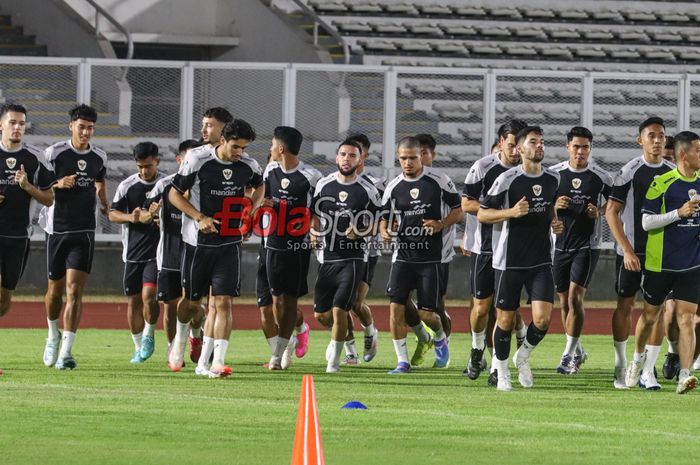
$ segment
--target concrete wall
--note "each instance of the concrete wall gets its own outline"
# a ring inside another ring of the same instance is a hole
[[[121,260],[121,244],[106,244],[97,246],[94,259],[93,270],[88,282],[88,294],[122,294],[122,286],[123,264]],[[588,300],[614,300],[615,256],[613,251],[604,251],[600,258],[587,294]],[[46,256],[43,242],[32,243],[28,266],[18,288],[18,293],[44,293],[46,289]],[[467,299],[470,293],[468,267],[468,259],[460,255],[452,262],[447,297],[453,299]],[[244,273],[242,277],[242,295],[254,296],[258,245],[245,245],[241,269]],[[381,257],[376,269],[373,285],[369,294],[374,297],[383,297],[390,270],[390,257]],[[317,263],[313,258],[308,280],[311,289],[316,277]]]
[[[24,26],[25,33],[35,35],[39,44],[47,45],[49,56],[72,57],[104,58],[105,54],[94,34],[87,23],[61,0],[0,0],[0,10],[11,15],[14,24]]]

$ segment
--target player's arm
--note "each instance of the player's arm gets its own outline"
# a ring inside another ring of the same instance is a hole
[[[19,187],[29,194],[33,198],[45,206],[52,206],[54,198],[53,191],[49,186],[47,189],[39,189],[29,182],[28,176],[24,168],[24,165],[21,165],[19,170],[15,174],[15,181]]]
[[[477,215],[480,208],[480,201],[463,197],[461,201],[461,208],[464,213],[468,214]]]
[[[170,203],[186,215],[194,219],[197,223],[201,232],[206,233],[214,233],[218,232],[217,226],[221,222],[213,218],[208,217],[194,207],[190,202],[177,188],[172,188],[168,194],[168,199]]]
[[[514,218],[519,218],[528,214],[529,208],[529,204],[525,196],[512,207],[507,209],[502,209],[494,208],[488,203],[481,205],[481,206],[477,214],[477,218],[480,222],[488,224],[495,224]]]
[[[440,220],[423,220],[423,226],[427,228],[431,228],[434,234],[455,224],[463,219],[464,214],[460,206],[452,209],[448,215],[444,218]]]
[[[620,217],[620,213],[624,207],[624,204],[612,198],[608,199],[605,215],[606,220],[616,242],[623,252],[623,260],[625,269],[632,271],[641,271],[641,265],[639,259],[636,255],[632,246],[625,234],[623,224]]]

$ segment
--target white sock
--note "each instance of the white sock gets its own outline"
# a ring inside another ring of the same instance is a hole
[[[376,329],[373,322],[371,324],[367,326],[363,326],[364,335],[369,337],[370,336],[374,336]]]
[[[524,324],[523,325],[520,329],[516,329],[516,338],[523,339],[525,339],[526,338],[528,326]]]
[[[155,324],[151,324],[147,322],[145,324],[144,330],[143,332],[144,336],[148,336],[152,337],[154,336],[155,328]]]
[[[278,336],[277,344],[273,352],[273,355],[280,358],[283,356],[284,352],[288,345],[290,341],[290,339],[284,338]]]
[[[194,338],[198,338],[202,336],[202,327],[197,328],[191,327],[190,330],[190,336]]]
[[[472,348],[476,349],[483,350],[485,345],[485,330],[480,332],[476,332],[472,331],[471,333],[472,335]]]
[[[344,345],[346,353],[349,355],[356,357],[358,356],[355,340],[353,339],[349,341],[345,341]]]
[[[579,338],[576,345],[575,352],[576,355],[581,355],[584,353],[582,345]]]
[[[501,378],[505,377],[506,375],[509,371],[508,363],[508,359],[504,360],[499,360],[495,357],[492,362],[493,368],[493,369],[498,370],[498,377]]]
[[[62,339],[60,352],[59,354],[59,358],[63,358],[71,354],[72,348],[76,334],[75,332],[64,331]]]
[[[278,337],[279,336],[274,336],[270,338],[267,338],[268,345],[270,346],[271,351],[275,352],[274,351],[276,348]]]
[[[626,351],[627,340],[623,341],[614,341],[614,351],[615,349],[614,366],[617,367],[626,367],[627,364]]]
[[[423,324],[419,323],[418,325],[412,327],[413,332],[415,333],[418,338],[419,342],[427,343],[430,339],[430,335],[427,332]]]
[[[59,319],[53,320],[51,320],[47,318],[48,328],[48,339],[53,340],[59,339],[59,328],[58,330]]]
[[[643,355],[642,353],[638,353],[637,354],[636,349],[633,354],[633,361],[636,362],[641,362],[642,360]]]
[[[405,363],[409,363],[408,356],[408,351],[406,342],[406,338],[398,340],[393,340],[393,342],[398,361],[399,363],[403,362]]]
[[[668,352],[671,353],[677,354],[677,347],[678,341],[672,341],[667,338],[668,348]]]
[[[487,347],[487,349],[491,358],[493,358],[494,354],[494,348],[492,347]]]
[[[201,353],[200,357],[198,361],[198,366],[203,368],[209,366],[209,360],[213,352],[214,348],[214,339],[205,335],[203,338],[203,344]]]
[[[214,341],[214,356],[212,365],[221,366],[225,365],[225,357],[229,343],[229,341],[224,339],[218,339]]]
[[[296,333],[301,333],[305,332],[308,328],[308,326],[305,322],[301,322],[303,323],[299,326],[295,327]]]
[[[342,351],[344,346],[343,341],[339,341],[331,340],[330,343],[330,353],[332,354],[332,358],[328,362],[328,366],[338,367],[342,353]]]
[[[569,336],[567,333],[566,337],[567,341],[566,344],[565,349],[562,355],[564,356],[569,355],[569,356],[573,356],[576,349],[578,345],[579,338],[577,337]]]
[[[446,335],[443,329],[442,328],[436,332],[435,335],[435,342],[439,342],[443,341],[446,337]]]
[[[183,323],[178,320],[177,319],[176,330],[176,335],[175,339],[179,340],[181,341],[186,339],[188,331],[189,323]]]
[[[644,362],[643,372],[653,373],[654,368],[660,352],[661,346],[646,345],[645,350],[647,354],[645,364]]]
[[[683,380],[688,377],[690,376],[690,370],[688,369],[681,369],[678,377],[679,381]]]
[[[142,346],[141,342],[142,340],[143,333],[142,332],[135,334],[131,333],[134,344],[134,346],[136,351],[140,351]]]

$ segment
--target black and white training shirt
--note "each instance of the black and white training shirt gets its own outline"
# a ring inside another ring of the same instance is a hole
[[[219,234],[200,234],[197,222],[185,214],[182,219],[182,231],[183,241],[193,246],[217,247],[242,242],[242,234],[240,214],[246,204],[250,205],[250,200],[245,197],[246,188],[259,188],[262,184],[261,170],[257,162],[250,157],[241,157],[239,161],[229,162],[221,160],[216,154],[216,147],[202,146],[188,152],[178,172],[172,180],[172,187],[182,194],[190,190],[189,202],[205,216],[220,219]],[[223,213],[224,202],[226,198],[235,199],[234,203]],[[223,235],[226,226],[233,231]],[[228,215],[238,214],[239,218],[235,219]]]
[[[545,168],[537,175],[527,174],[520,164],[499,175],[482,202],[481,208],[500,209],[509,209],[524,197],[529,205],[529,211],[525,216],[518,218],[511,218],[493,225],[492,245],[493,249],[493,268],[498,270],[515,269],[529,269],[552,264],[551,248],[551,235],[550,230],[559,179],[558,173]]]
[[[383,196],[383,218],[389,222],[389,227],[393,222],[398,221],[398,231],[395,251],[391,260],[417,263],[448,263],[454,255],[454,225],[433,234],[423,226],[423,220],[442,220],[455,208],[460,208],[461,200],[453,182],[444,174],[430,167],[424,167],[422,172],[417,178],[407,178],[401,174],[389,182]]]
[[[322,241],[322,248],[318,250],[317,256],[319,263],[352,260],[364,260],[369,241],[373,236],[371,232],[381,206],[381,198],[376,188],[359,175],[353,182],[345,183],[340,180],[338,173],[333,173],[321,179],[317,184],[313,200],[313,213],[319,217],[321,221],[320,229]],[[348,239],[345,233],[351,224],[356,230],[370,233],[352,240]]]
[[[181,260],[183,244],[182,239],[182,212],[171,204],[168,197],[170,189],[172,188],[172,181],[176,174],[171,174],[160,179],[152,190],[148,193],[146,201],[146,208],[148,208],[152,203],[162,201],[159,213],[160,223],[159,227],[160,231],[160,236],[156,252],[157,266],[159,270],[180,271]]]
[[[28,238],[31,234],[31,222],[36,204],[32,197],[15,182],[15,175],[22,167],[27,174],[28,181],[37,188],[43,190],[50,189],[52,182],[52,177],[44,163],[44,157],[41,150],[25,143],[16,150],[9,150],[0,143],[0,169],[2,173],[0,177],[0,195],[4,196],[4,200],[0,205],[0,237],[9,238]]]
[[[365,254],[364,261],[368,261],[369,257],[377,257],[381,256],[381,251],[383,246],[383,242],[379,234],[375,234],[368,242],[367,253]],[[368,173],[365,169],[360,177],[375,187],[381,198],[386,187],[386,179],[374,176]]]
[[[96,183],[105,181],[107,156],[104,151],[91,145],[87,150],[81,151],[73,147],[72,142],[69,140],[52,145],[45,150],[45,162],[55,181],[67,176],[77,175],[75,185],[70,189],[54,189],[54,203],[49,207],[43,207],[40,218],[40,225],[49,234],[64,234],[78,232],[94,232],[96,225],[95,213],[96,201]]]

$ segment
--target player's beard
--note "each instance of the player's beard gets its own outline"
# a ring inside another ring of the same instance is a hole
[[[357,168],[357,166],[351,168],[347,170],[343,170],[340,164],[337,165],[339,173],[344,176],[349,176],[354,174],[356,172]]]

